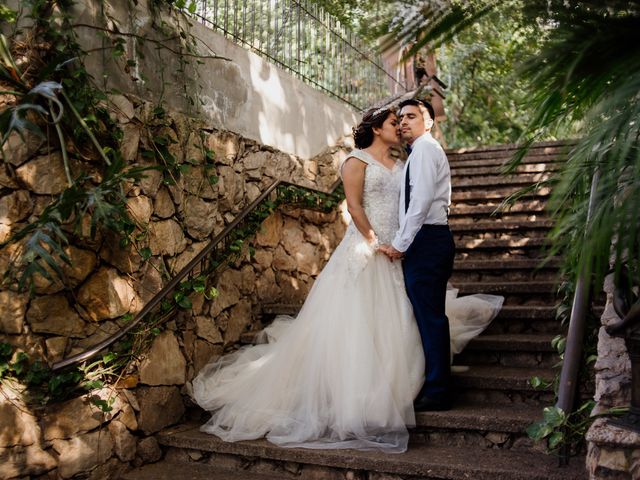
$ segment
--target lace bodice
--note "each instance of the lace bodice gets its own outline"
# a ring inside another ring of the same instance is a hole
[[[355,157],[367,163],[363,196],[363,205],[366,214],[381,244],[390,244],[398,228],[398,206],[402,174],[400,162],[391,170],[387,168],[377,161],[366,152],[361,150],[353,150],[348,157]],[[348,229],[357,230],[352,221]]]

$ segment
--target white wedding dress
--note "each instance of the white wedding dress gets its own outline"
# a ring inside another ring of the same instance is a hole
[[[424,358],[419,334],[405,290],[401,262],[391,262],[382,253],[375,253],[351,222],[343,239],[316,280],[297,318],[276,320],[266,331],[270,343],[247,347],[207,365],[192,382],[192,397],[204,409],[212,412],[212,418],[200,429],[230,442],[264,437],[276,444],[289,447],[378,449],[390,452],[404,452],[407,448],[409,427],[415,425],[413,401],[423,382]],[[364,151],[354,150],[351,155],[367,163],[363,201],[366,214],[381,243],[390,243],[398,227],[398,204],[402,170],[400,162],[391,170],[378,163]],[[456,303],[454,315],[449,317],[455,337],[451,347],[458,351],[490,322],[500,308],[502,297],[493,297],[493,303],[479,298],[473,300],[471,315],[464,305],[466,297],[457,300],[452,295],[447,303],[448,308]]]

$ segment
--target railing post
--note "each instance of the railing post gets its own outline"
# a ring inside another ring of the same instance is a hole
[[[585,319],[589,301],[590,279],[586,277],[585,272],[580,272],[576,285],[570,319],[560,379],[557,405],[567,416],[573,411],[577,389],[578,376],[581,363],[582,352],[585,328]],[[597,167],[592,178],[585,231],[588,232],[588,227],[595,204],[597,187],[600,175]],[[565,452],[561,461],[566,464],[568,460],[568,452]]]

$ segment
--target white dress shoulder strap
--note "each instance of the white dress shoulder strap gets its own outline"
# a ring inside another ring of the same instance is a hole
[[[372,159],[371,155],[364,151],[359,149],[353,149],[347,156],[347,158],[352,157],[353,157],[357,158],[365,163],[369,164],[373,163],[374,160]]]
[[[361,161],[368,165],[372,164],[374,161],[368,153],[362,150],[358,149],[354,149],[348,154],[345,159],[341,164],[339,170],[341,177],[342,175],[342,170],[344,165],[349,158],[356,158]]]

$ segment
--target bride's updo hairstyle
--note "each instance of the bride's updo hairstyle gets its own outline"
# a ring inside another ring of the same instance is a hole
[[[355,145],[359,149],[363,149],[369,147],[373,142],[374,137],[373,128],[381,128],[387,118],[392,111],[389,107],[383,107],[381,108],[372,108],[366,111],[363,116],[361,121],[358,126],[352,129]]]

